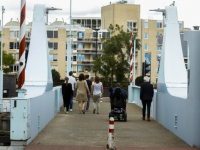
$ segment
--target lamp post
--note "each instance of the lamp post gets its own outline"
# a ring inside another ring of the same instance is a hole
[[[100,29],[94,28],[96,29],[92,29],[96,32],[96,58],[94,59],[97,59],[97,42],[98,34],[97,34]],[[95,76],[97,76],[97,71],[95,69]]]
[[[0,114],[2,112],[3,104],[3,99],[2,101],[3,97],[3,67],[2,69],[3,63],[3,14],[5,11],[4,6],[2,6],[2,21],[1,26],[2,24],[1,35],[1,62],[0,77]]]
[[[46,10],[46,25],[48,25],[48,14],[50,10],[61,10],[63,9],[51,7],[47,7]]]
[[[72,8],[71,0],[70,1],[70,30],[69,37],[67,39],[67,75],[68,77],[70,70],[71,72],[71,52],[72,54],[71,49],[71,6]]]

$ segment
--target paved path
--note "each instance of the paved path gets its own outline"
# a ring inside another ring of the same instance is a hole
[[[69,112],[69,114],[64,113],[62,107],[60,112],[55,117],[38,135],[24,150],[105,150],[106,145],[107,141],[108,128],[109,122],[108,114],[110,110],[110,104],[107,98],[103,98],[100,108],[100,114],[92,114],[92,102],[89,111],[84,114],[79,114],[78,109],[77,103],[75,100],[74,103],[73,112]],[[165,128],[161,125],[152,119],[151,122],[142,121],[141,116],[141,108],[133,104],[127,104],[127,113],[128,115],[127,122],[119,121],[115,121],[114,142],[115,146],[117,150],[196,150],[196,148],[192,148],[187,144],[179,138]]]

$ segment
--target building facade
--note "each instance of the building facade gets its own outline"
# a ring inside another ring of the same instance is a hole
[[[98,30],[98,34],[91,28],[86,27],[80,24],[75,24],[77,25],[72,25],[71,31],[71,35],[72,45],[71,50],[72,56],[71,60],[72,70],[77,78],[80,73],[88,73],[92,77],[96,76],[93,69],[93,63],[96,56],[102,55],[102,43],[100,39],[104,37],[109,38],[109,34],[107,34],[107,30]],[[62,79],[68,76],[67,69],[67,48],[68,40],[70,32],[69,29],[69,25],[61,21],[56,21],[46,27],[49,51],[50,58],[51,68],[57,70],[60,74]],[[19,28],[19,21],[10,21],[4,25],[4,49],[7,53],[11,53],[17,61],[19,58]],[[26,27],[26,51],[28,52],[30,42],[31,38],[31,22]],[[16,60],[16,65],[10,66],[14,74],[18,71],[18,65]],[[99,24],[97,17],[96,20]],[[29,56],[27,52],[26,55]],[[97,47],[96,45],[97,42]]]
[[[159,34],[163,34],[164,31],[163,26],[163,21],[161,20],[157,20],[141,19],[140,16],[140,5],[128,4],[122,4],[116,3],[114,4],[110,4],[101,8],[102,29],[108,29],[109,25],[111,24],[115,25],[116,24],[123,26],[124,31],[131,32],[131,31],[136,29],[138,30],[137,37],[137,38],[141,40],[141,49],[136,51],[136,65],[135,67],[136,73],[135,77],[142,76],[142,63],[145,62],[145,57],[147,53],[150,54],[151,70],[150,68],[151,83],[156,83],[159,71],[158,70],[159,62],[159,58],[161,55],[161,47],[157,47],[157,35]],[[184,32],[184,22],[180,20],[179,24],[180,32]]]

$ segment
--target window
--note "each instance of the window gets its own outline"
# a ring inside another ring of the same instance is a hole
[[[77,50],[77,44],[72,43],[72,50]],[[67,49],[67,42],[66,44],[66,51]]]
[[[132,29],[136,29],[137,25],[137,22],[135,21],[127,21],[127,32],[130,32],[134,30]]]
[[[162,28],[162,22],[157,22],[157,28]]]
[[[78,72],[81,72],[82,70],[82,66],[78,66]]]
[[[13,66],[9,66],[9,67],[12,71],[13,72],[18,72],[19,68],[19,66],[17,65],[11,65]]]
[[[180,29],[184,28],[182,26],[182,22],[179,22],[179,29]]]
[[[73,56],[72,59],[72,61],[76,61],[76,57],[78,56]]]
[[[87,19],[87,26],[85,27],[91,28],[91,20],[89,19]]]
[[[10,31],[10,38],[19,38],[19,34],[20,36],[19,32],[20,31]]]
[[[58,38],[58,31],[47,31],[47,38]]]
[[[161,58],[161,53],[158,53],[156,57],[156,61],[159,62]]]
[[[71,31],[71,38],[77,38],[77,31]],[[67,39],[70,35],[70,31],[66,31],[66,37]]]
[[[161,47],[157,46],[157,51],[161,51]]]
[[[98,32],[93,32],[93,39],[95,37],[96,38],[97,37],[98,39]]]
[[[81,61],[81,54],[79,54],[78,57],[78,61]]]
[[[84,44],[80,43],[78,43],[78,49],[80,50],[84,49]]]
[[[9,45],[9,49],[19,49],[19,42],[10,42]]]
[[[48,44],[49,50],[57,50],[58,48],[58,43],[56,42],[49,42]]]
[[[103,32],[102,35],[103,38],[110,38],[110,32]]]
[[[145,33],[145,37],[144,35],[145,39],[148,39],[148,33]]]
[[[57,54],[50,54],[50,61],[57,61]]]
[[[92,19],[92,28],[96,28],[97,24],[97,20],[96,19]]]
[[[144,46],[144,50],[148,51],[146,50],[148,50],[148,45],[146,43]]]
[[[101,26],[101,20],[98,20],[98,24],[97,27],[100,28]]]
[[[83,32],[78,32],[78,38],[84,38],[85,37],[85,33]]]
[[[56,69],[54,70],[58,71],[58,66],[52,65],[51,68],[51,70]]]
[[[25,36],[26,38],[30,38],[30,31],[26,31]]]
[[[15,60],[19,60],[19,54],[17,53],[13,54],[12,55]]]
[[[146,28],[148,28],[148,21],[145,21],[144,26]]]
[[[156,73],[159,74],[159,70],[157,66],[156,69]]]
[[[82,55],[82,61],[86,60],[85,59],[85,55]]]
[[[75,72],[76,72],[77,68],[76,66],[72,66],[72,71]]]

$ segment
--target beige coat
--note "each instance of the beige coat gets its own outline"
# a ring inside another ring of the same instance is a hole
[[[75,87],[77,90],[76,100],[79,101],[88,101],[87,94],[87,92],[90,94],[88,86],[85,80],[81,80],[83,81],[77,81],[76,85],[75,86]]]

